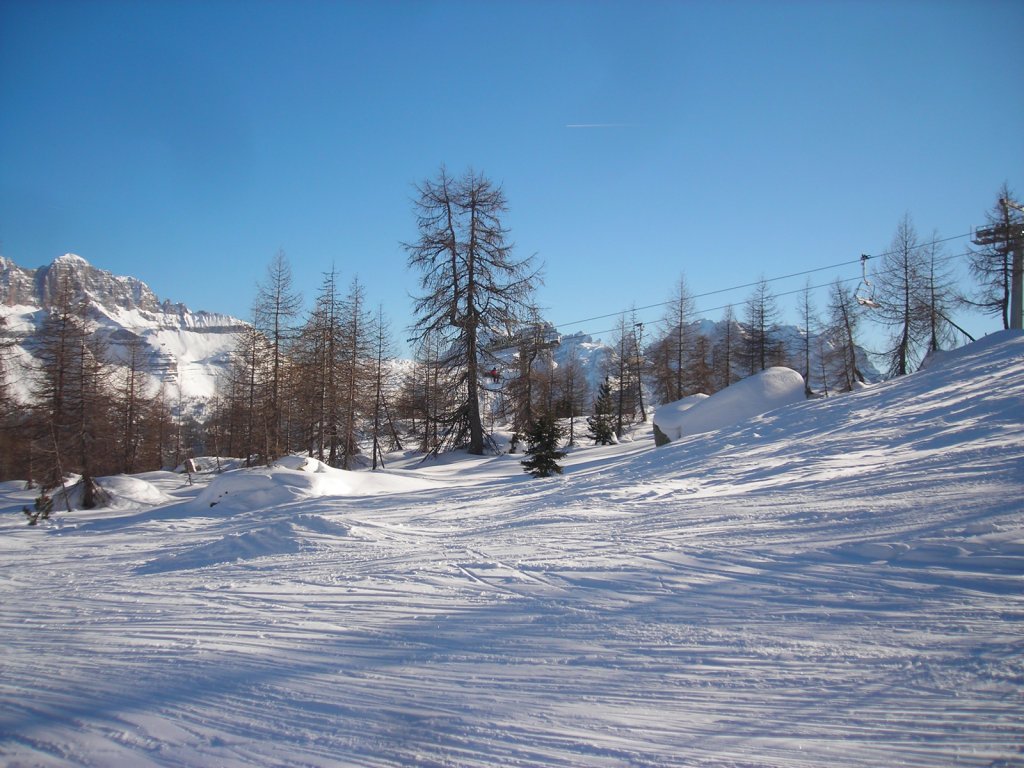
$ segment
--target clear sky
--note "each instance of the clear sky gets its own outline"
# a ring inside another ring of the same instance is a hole
[[[1003,182],[1024,196],[1024,3],[1014,0],[851,2],[337,2],[249,0],[0,0],[0,252],[26,268],[39,266],[75,251],[98,267],[145,280],[160,297],[245,318],[274,252],[284,249],[301,292],[310,300],[333,263],[345,285],[358,274],[372,305],[382,304],[402,339],[418,275],[407,270],[400,242],[416,239],[412,186],[445,166],[456,175],[471,167],[503,185],[510,207],[506,220],[520,256],[535,254],[545,265],[545,285],[538,295],[548,318],[567,331],[606,331],[615,320],[574,321],[667,300],[680,274],[696,295],[884,252],[903,214],[909,213],[922,237],[962,235],[981,225]],[[717,320],[725,303],[743,304],[750,289],[699,298],[698,308]],[[816,284],[859,274],[853,265],[810,275]],[[771,284],[779,295],[804,286],[801,277]],[[994,320],[965,320],[976,331],[995,330]],[[950,253],[963,252],[969,237],[949,242]],[[651,308],[640,319],[652,322],[661,312]],[[785,297],[786,320],[798,319]]]

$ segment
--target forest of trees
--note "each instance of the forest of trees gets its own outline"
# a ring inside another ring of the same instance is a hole
[[[848,391],[866,380],[858,350],[865,321],[885,330],[885,348],[873,350],[891,377],[912,372],[929,352],[951,346],[963,335],[952,316],[966,305],[1010,322],[1010,279],[1013,239],[989,239],[966,255],[976,286],[973,294],[959,292],[950,277],[953,258],[937,235],[920,239],[908,214],[898,222],[891,243],[858,287],[838,278],[829,286],[825,308],[814,307],[811,282],[798,294],[799,335],[786,337],[770,280],[758,279],[742,306],[725,306],[717,323],[701,322],[684,275],[675,283],[657,323],[643,324],[633,309],[622,313],[610,333],[600,371],[586,370],[577,344],[564,343],[535,304],[540,275],[531,258],[516,258],[503,220],[507,205],[502,188],[474,171],[453,178],[444,168],[418,186],[413,208],[419,238],[402,246],[421,289],[413,304],[412,360],[396,362],[390,326],[381,309],[372,307],[357,276],[344,287],[333,265],[307,308],[295,288],[286,254],[275,253],[254,296],[251,321],[237,336],[232,361],[212,400],[199,404],[172,402],[166,387],[148,387],[142,339],[130,340],[117,366],[90,331],[87,307],[66,282],[57,294],[32,345],[32,370],[14,370],[9,337],[0,347],[0,479],[23,478],[47,490],[70,474],[81,475],[87,488],[92,477],[178,466],[190,456],[232,456],[251,464],[269,462],[288,453],[303,453],[338,468],[381,467],[388,452],[410,448],[427,454],[459,448],[478,455],[495,448],[491,435],[498,426],[518,436],[512,447],[555,419],[565,443],[612,442],[649,416],[652,404],[672,401],[699,392],[710,394],[767,367],[784,364],[803,373],[809,396]],[[1020,213],[998,204],[988,216],[994,232],[1020,232]],[[30,382],[31,404],[16,402],[10,384],[15,374]]]

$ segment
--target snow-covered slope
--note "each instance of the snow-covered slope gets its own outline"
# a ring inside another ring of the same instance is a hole
[[[654,448],[650,435],[614,446],[574,449],[562,477],[539,481],[524,475],[517,455],[409,465],[394,456],[387,472],[350,475],[293,459],[276,468],[198,476],[190,487],[179,474],[154,473],[134,478],[131,503],[107,511],[62,513],[45,526],[27,527],[19,509],[32,495],[10,484],[0,488],[0,760],[11,766],[667,766],[807,768],[822,766],[1020,766],[1024,739],[1024,335],[1004,333],[942,357],[920,373],[839,397],[794,404],[740,424]]]
[[[76,300],[87,301],[87,316],[115,359],[127,359],[127,344],[135,337],[144,341],[147,357],[145,368],[153,387],[166,383],[170,400],[177,403],[178,397],[204,399],[212,396],[217,375],[227,364],[235,333],[244,325],[241,321],[225,315],[207,312],[193,312],[183,305],[159,300],[146,284],[133,277],[117,276],[93,266],[76,254],[65,254],[48,265],[33,270],[20,267],[8,259],[0,257],[0,313],[6,320],[5,332],[11,334],[19,344],[16,360],[27,367],[35,333],[54,299],[65,284],[70,287]],[[14,376],[15,392],[26,400],[25,377]]]

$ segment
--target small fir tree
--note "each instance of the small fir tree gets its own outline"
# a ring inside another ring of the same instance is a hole
[[[563,436],[563,429],[558,423],[553,414],[545,414],[534,420],[527,429],[526,437],[528,444],[528,448],[526,452],[529,457],[521,462],[526,472],[537,478],[549,477],[553,474],[561,474],[563,469],[557,462],[565,456],[566,452],[558,449],[559,442]]]
[[[611,392],[611,386],[607,378],[600,385],[594,408],[594,415],[587,418],[588,430],[588,435],[597,445],[611,445],[617,442],[615,431],[615,421],[613,416],[614,408]]]

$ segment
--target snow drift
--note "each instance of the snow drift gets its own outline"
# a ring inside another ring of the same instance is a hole
[[[384,472],[358,472],[336,469],[315,459],[297,456],[285,456],[269,467],[239,468],[214,476],[196,497],[195,504],[200,507],[222,506],[221,513],[226,509],[243,511],[279,506],[326,496],[339,497],[355,495],[368,496],[423,489],[434,485],[431,481]]]
[[[658,408],[654,417],[654,423],[669,440],[677,440],[684,436],[704,433],[724,428],[767,412],[805,399],[804,381],[801,375],[792,369],[781,367],[772,367],[737,382],[711,396],[695,395]]]

